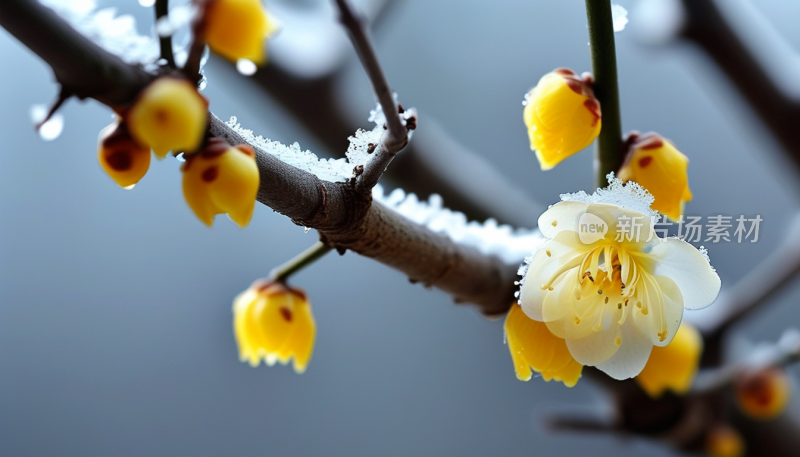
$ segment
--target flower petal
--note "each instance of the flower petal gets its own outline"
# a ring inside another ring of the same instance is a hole
[[[534,320],[543,321],[542,309],[545,298],[549,291],[543,290],[542,286],[548,283],[553,275],[561,268],[568,264],[582,253],[575,251],[572,247],[557,240],[551,240],[544,244],[535,254],[528,267],[520,293],[520,304],[527,315]],[[564,273],[553,285],[563,282]]]
[[[703,255],[692,245],[682,240],[675,238],[669,238],[656,243],[648,255],[657,261],[652,274],[667,276],[675,282],[680,291],[683,298],[683,304],[686,309],[701,309],[711,304],[719,294],[721,283],[720,278]]]
[[[616,354],[620,347],[615,341],[618,335],[619,329],[619,325],[613,325],[606,329],[591,332],[582,338],[574,339],[566,339],[567,346],[572,355],[578,363],[585,365],[597,366],[607,361]]]
[[[538,226],[541,232],[545,237],[553,239],[560,232],[564,230],[577,231],[579,217],[585,213],[589,204],[583,202],[563,201],[553,205],[538,218]]]
[[[618,380],[628,379],[637,375],[642,371],[648,360],[653,347],[652,343],[649,337],[640,330],[639,325],[632,317],[640,317],[636,315],[629,317],[621,327],[621,343],[617,352],[608,360],[596,366],[599,369],[607,374],[611,377]]]

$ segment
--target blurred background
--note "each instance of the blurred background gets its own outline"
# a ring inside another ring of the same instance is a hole
[[[0,141],[4,142],[0,156],[0,456],[279,455],[585,455],[673,455],[670,450],[640,440],[598,435],[553,434],[541,427],[541,418],[551,411],[589,407],[603,401],[600,391],[585,379],[572,389],[536,378],[525,384],[516,380],[499,321],[488,321],[467,306],[455,306],[445,294],[410,284],[402,274],[353,253],[331,254],[293,279],[310,295],[318,327],[316,348],[307,373],[297,376],[290,367],[255,368],[239,362],[231,324],[231,300],[254,280],[315,242],[316,236],[259,204],[251,225],[243,230],[221,216],[210,230],[197,220],[182,199],[178,161],[157,162],[132,192],[117,188],[96,160],[96,134],[111,121],[111,110],[94,102],[69,101],[63,109],[64,131],[54,141],[42,141],[27,115],[32,105],[52,102],[58,93],[50,69],[5,31],[0,31]],[[585,150],[549,172],[540,171],[522,123],[522,97],[544,73],[561,66],[590,71],[584,3],[580,0],[543,1],[445,2],[390,0],[353,2],[380,17],[373,32],[379,56],[401,103],[420,109],[419,136],[432,124],[499,170],[501,178],[537,203],[530,205],[541,210],[565,192],[593,189],[592,152]],[[762,216],[758,242],[705,244],[725,286],[733,284],[776,248],[797,207],[797,179],[770,137],[720,73],[701,53],[688,45],[644,46],[637,37],[633,14],[626,30],[616,33],[624,130],[656,131],[673,140],[690,159],[690,183],[695,199],[686,206],[688,215]],[[284,32],[269,43],[274,63],[299,81],[335,71],[331,89],[347,123],[364,127],[375,97],[327,0],[273,0],[266,5],[285,15]],[[212,56],[206,67],[210,108],[223,119],[235,114],[244,126],[272,139],[300,145],[324,156],[342,155],[277,103],[279,95],[237,72],[232,64]],[[748,12],[734,17],[758,46],[765,24],[795,48],[800,47],[800,3],[787,0],[761,0],[753,7],[765,22]],[[738,330],[742,338],[774,341],[783,329],[800,322],[800,288],[793,286],[765,311]],[[99,1],[136,17],[140,32],[151,32],[153,11],[134,0]],[[491,197],[479,170],[465,177],[480,194]],[[515,218],[534,224],[538,214],[525,206]],[[618,1],[633,13],[637,1]],[[304,36],[289,25],[306,25]]]

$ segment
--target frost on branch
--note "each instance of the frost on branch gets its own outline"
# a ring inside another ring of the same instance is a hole
[[[130,15],[124,15],[116,16],[116,8],[106,8],[98,10],[96,0],[40,0],[40,3],[52,9],[77,30],[81,33],[106,50],[118,56],[127,63],[144,65],[146,69],[151,70],[159,57],[159,49],[158,42],[150,37],[139,35],[136,29],[136,22],[134,17]]]
[[[407,194],[401,189],[397,189],[385,196],[382,186],[378,185],[373,190],[373,199],[380,202],[414,222],[422,225],[435,232],[444,234],[457,243],[474,247],[484,254],[495,255],[507,263],[518,263],[539,247],[543,239],[538,230],[514,229],[507,225],[501,225],[493,218],[481,223],[468,220],[465,214],[444,207],[442,197],[436,194],[431,195],[427,202],[420,201],[415,194]]]

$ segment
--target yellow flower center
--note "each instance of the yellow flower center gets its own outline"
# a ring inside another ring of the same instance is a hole
[[[666,340],[668,333],[665,315],[665,304],[660,287],[655,279],[634,256],[642,256],[637,252],[630,252],[617,245],[603,245],[579,254],[566,262],[552,274],[548,281],[540,287],[548,293],[557,293],[566,291],[555,289],[572,287],[574,301],[570,299],[571,305],[572,319],[577,325],[589,318],[595,319],[592,329],[598,331],[608,328],[612,322],[622,325],[628,317],[629,309],[634,306],[644,316],[648,316],[653,310],[658,323],[659,331],[657,335],[660,341]],[[558,280],[566,275],[565,280]],[[620,344],[619,336],[616,343]]]

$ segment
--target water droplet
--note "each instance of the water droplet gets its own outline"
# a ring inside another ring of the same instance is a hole
[[[174,157],[180,162],[185,162],[186,160],[184,156],[184,153],[180,152],[177,156]]]
[[[304,229],[304,233],[308,233],[311,229],[310,227],[303,227]]]
[[[123,187],[123,189],[128,190],[132,190],[136,185],[137,184],[133,184],[128,186]]]
[[[256,73],[257,67],[255,63],[247,59],[237,59],[236,65],[237,71],[241,74],[246,76],[250,76]]]
[[[41,125],[38,131],[41,138],[46,141],[52,141],[59,137],[63,130],[64,124],[64,119],[63,115],[59,113],[55,113],[48,121]],[[45,105],[37,104],[30,107],[30,117],[34,125],[38,125],[46,117],[49,110]]]
[[[154,6],[155,2],[155,0],[138,0],[139,4],[144,7],[150,7]]]

